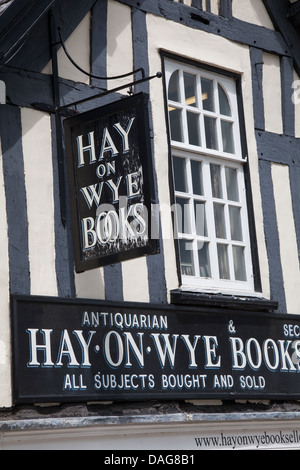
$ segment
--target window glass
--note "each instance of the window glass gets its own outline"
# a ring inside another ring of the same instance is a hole
[[[191,160],[191,169],[192,177],[193,189],[193,193],[197,195],[204,195],[203,183],[202,166],[202,162],[194,161],[196,160]]]
[[[229,200],[239,202],[238,179],[237,181],[237,171],[235,168],[231,168],[225,167],[226,176],[227,196]]]
[[[223,143],[223,151],[229,153],[234,154],[235,151],[233,133],[233,123],[221,120],[222,141]]]
[[[221,239],[225,239],[227,238],[226,234],[225,215],[225,206],[222,204],[214,203],[214,209],[215,223],[216,237]]]
[[[202,95],[202,99],[203,109],[207,111],[211,111],[214,112],[215,110],[214,98],[213,85],[213,80],[210,80],[205,78],[201,78]]]
[[[170,79],[168,91],[168,99],[172,101],[179,102],[180,102],[180,96],[179,77],[179,70],[176,70],[172,75]]]
[[[195,273],[194,268],[193,258],[192,254],[191,243],[185,240],[181,239],[182,240],[179,240],[180,253],[181,267],[181,271],[183,275],[188,276],[194,276]]]
[[[231,239],[234,240],[239,241],[243,241],[242,229],[241,222],[241,218],[240,211],[241,211],[240,207],[234,206],[229,206],[230,223],[231,231]]]
[[[223,88],[219,83],[218,85],[219,100],[220,106],[220,114],[227,116],[232,116],[229,101],[225,92]]]
[[[179,233],[190,234],[191,232],[190,208],[190,207],[188,199],[177,197],[176,199],[176,203],[177,225],[178,231]]]
[[[221,166],[219,165],[211,164],[210,167],[211,177],[212,193],[213,197],[218,198],[222,198],[223,196],[222,186],[221,177]]]
[[[198,242],[198,256],[200,272],[200,276],[203,277],[210,278],[211,276],[210,262],[209,255],[209,243],[202,242]]]
[[[228,246],[223,244],[218,244],[217,247],[218,256],[219,268],[219,274],[221,279],[230,279],[229,265],[228,254]]]
[[[199,123],[199,115],[192,112],[187,112],[188,136],[189,134],[189,144],[199,146],[201,146],[200,130]]]
[[[216,124],[217,124],[216,120],[217,119],[206,116],[204,117],[205,127],[206,147],[209,149],[214,149],[214,150],[218,149],[217,130]]]
[[[207,235],[206,211],[206,203],[204,202],[194,200],[194,210],[195,222],[197,236],[198,235],[206,237]]]
[[[187,185],[186,166],[185,159],[177,157],[174,157],[173,160],[174,173],[175,183],[175,190],[179,192],[187,192]]]
[[[185,97],[185,101],[186,105],[195,107],[197,106],[196,89],[196,77],[193,75],[186,73],[184,73],[184,77]]]
[[[178,142],[183,142],[182,121],[182,111],[178,109],[170,107],[169,108],[170,127],[171,131],[171,139]]]
[[[235,279],[238,281],[246,281],[246,273],[245,264],[244,251],[244,247],[238,246],[233,246],[233,257],[234,261]]]

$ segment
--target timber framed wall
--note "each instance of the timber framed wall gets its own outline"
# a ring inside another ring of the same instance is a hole
[[[262,24],[252,16],[254,23],[239,18],[238,0],[221,0],[219,11],[214,1],[120,0],[88,0],[74,4],[74,0],[63,0],[54,8],[57,24],[62,27],[63,37],[70,47],[80,45],[77,62],[89,64],[91,74],[104,76],[112,75],[124,67],[131,70],[143,67],[147,76],[158,71],[161,49],[190,58],[188,48],[184,54],[184,41],[180,51],[171,48],[171,39],[155,36],[158,24],[170,26],[170,30],[183,31],[191,37],[211,38],[213,44],[238,46],[250,68],[236,71],[250,77],[251,89],[244,104],[246,127],[255,140],[251,141],[251,150],[256,146],[256,153],[251,155],[251,176],[254,188],[256,230],[258,235],[260,266],[264,297],[278,303],[278,313],[300,313],[300,302],[297,295],[300,285],[299,263],[300,237],[300,159],[299,155],[300,119],[299,105],[293,103],[293,84],[300,74],[300,65],[295,33],[284,23],[286,34],[280,33],[282,4],[289,8],[289,1],[259,1],[258,14],[263,11]],[[160,236],[160,254],[75,275],[74,268],[70,217],[67,211],[66,225],[62,222],[60,200],[65,197],[68,208],[68,195],[60,193],[56,119],[49,111],[54,104],[53,85],[50,65],[51,57],[49,17],[47,12],[31,30],[26,41],[9,61],[2,60],[0,77],[7,85],[7,104],[0,106],[1,159],[0,164],[0,215],[1,257],[4,261],[1,271],[1,319],[3,326],[0,335],[0,376],[7,385],[0,391],[0,407],[11,407],[10,374],[10,358],[9,295],[43,295],[63,297],[81,297],[119,301],[139,301],[155,303],[169,303],[171,291],[178,287],[174,244],[163,237],[163,220]],[[153,158],[155,162],[157,202],[166,202],[169,188],[163,188],[163,180],[168,174],[168,161],[159,160],[160,143],[168,152],[166,132],[159,134],[157,124],[164,116],[162,82],[140,84],[135,91],[149,92],[152,103],[149,110]],[[93,95],[114,86],[105,80],[89,79],[81,75],[73,76],[60,48],[59,53],[60,94],[62,105]],[[79,112],[87,111],[94,105],[104,105],[127,94],[126,88],[123,95],[116,93],[78,107]],[[123,41],[125,64],[120,62],[118,37]],[[119,30],[112,28],[121,12],[123,16]],[[22,33],[20,24],[14,33],[13,42]],[[217,53],[211,65],[222,67]],[[275,90],[269,90],[267,78],[272,77]],[[9,47],[8,39],[2,47]]]

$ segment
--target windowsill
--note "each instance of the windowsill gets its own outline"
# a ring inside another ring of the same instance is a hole
[[[213,308],[220,308],[261,312],[275,312],[278,308],[278,303],[258,296],[236,295],[234,294],[230,295],[226,295],[219,293],[209,293],[190,291],[179,289],[171,291],[171,303],[179,305],[189,305]]]

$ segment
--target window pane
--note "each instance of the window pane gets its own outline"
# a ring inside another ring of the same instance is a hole
[[[200,134],[199,127],[199,115],[191,112],[187,112],[188,133],[189,137],[189,142],[192,146],[193,145],[201,146]]]
[[[238,188],[237,171],[236,169],[227,167],[226,169],[225,167],[226,178],[227,192],[227,196],[229,200],[239,202],[239,192]]]
[[[186,161],[184,158],[174,157],[173,158],[174,173],[175,185],[175,190],[178,191],[183,192],[187,192],[187,188],[186,167]]]
[[[240,211],[242,210],[238,207],[233,206],[229,206],[230,223],[231,229],[231,239],[234,240],[239,241],[243,241],[242,229],[241,222],[241,216]]]
[[[191,160],[191,170],[192,174],[193,190],[193,194],[199,195],[203,195],[204,193],[203,189],[202,168],[202,163],[197,161]]]
[[[182,275],[193,276],[195,275],[192,252],[193,254],[192,247],[192,243],[181,239],[179,242],[180,253],[181,271]]]
[[[190,213],[189,200],[187,199],[177,197],[176,200],[176,206],[177,224],[177,228],[179,233],[191,234]]]
[[[170,79],[169,86],[168,95],[168,99],[176,102],[180,102],[180,96],[179,77],[179,70],[176,70],[172,75]]]
[[[185,95],[185,99],[186,105],[191,106],[197,106],[196,95],[196,77],[193,75],[186,73],[184,73],[184,77]]]
[[[217,238],[226,239],[226,231],[225,220],[224,205],[214,203],[214,210],[215,222],[216,236]]]
[[[230,279],[229,265],[228,258],[228,249],[227,245],[219,244],[217,246],[218,254],[219,270],[219,274],[221,279]]]
[[[202,236],[207,236],[207,228],[206,219],[205,206],[205,202],[198,201],[194,201],[195,220],[196,230],[197,235]]]
[[[169,107],[170,126],[171,130],[171,139],[175,141],[182,142],[183,142],[182,123],[182,117],[181,119],[182,114],[181,110],[171,107]]]
[[[246,281],[247,279],[245,266],[244,247],[234,246],[232,247],[233,251],[234,266],[235,274],[235,279],[239,281]]]
[[[223,146],[223,151],[229,153],[233,154],[235,151],[234,141],[233,134],[233,124],[229,122],[225,121],[221,121],[222,136]]]
[[[200,277],[211,277],[211,272],[209,254],[209,243],[199,242],[198,243],[198,256],[200,272]]]
[[[212,193],[213,197],[218,198],[223,198],[222,184],[221,181],[221,167],[218,165],[211,164],[210,167],[211,177]]]
[[[202,93],[202,97],[203,109],[205,110],[214,112],[215,110],[214,100],[213,85],[213,80],[210,80],[205,78],[201,78]]]
[[[206,146],[206,147],[210,149],[217,150],[218,148],[217,138],[216,125],[216,119],[205,116],[204,118],[205,126]]]
[[[220,114],[228,116],[230,116],[232,115],[230,106],[228,98],[223,88],[219,83],[218,86],[219,97],[220,109]]]

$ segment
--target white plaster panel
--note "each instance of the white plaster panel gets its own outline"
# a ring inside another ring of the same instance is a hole
[[[29,257],[31,280],[31,295],[57,295],[57,287],[55,261],[56,257],[55,248],[54,223],[53,173],[52,160],[51,126],[50,117],[48,114],[24,108],[21,113],[22,119],[22,127],[25,180],[27,200],[29,235]]]
[[[3,158],[2,154],[1,141],[0,142],[0,258],[1,262],[0,277],[0,321],[1,325],[0,334],[0,407],[10,407],[12,402],[11,389],[11,366],[10,362],[11,356],[10,333],[10,319],[9,296],[9,266],[8,243],[8,231],[6,214],[5,193],[3,173]]]
[[[108,77],[112,77],[121,75],[133,71],[133,48],[132,39],[131,16],[131,8],[114,0],[108,0],[108,7],[107,32],[107,73]],[[108,89],[112,89],[132,81],[134,77],[130,76],[122,79],[112,80],[108,80]],[[127,94],[128,89],[123,89],[121,93]]]
[[[75,273],[75,277],[76,295],[79,298],[102,299],[105,299],[105,287],[103,267],[99,269],[95,269],[81,273]]]
[[[277,220],[279,235],[281,260],[282,266],[286,299],[288,313],[300,314],[300,296],[298,294],[300,290],[300,276],[299,261],[296,234],[293,215],[289,173],[289,167],[285,165],[272,164],[272,176],[274,188],[274,193],[276,208]]]
[[[149,298],[148,275],[146,257],[142,257],[135,259],[126,261],[122,263],[123,290],[124,301],[149,302]]]
[[[90,73],[90,31],[91,13],[89,12],[75,30],[65,43],[67,49],[72,58],[82,69]],[[62,47],[58,50],[58,62],[59,76],[63,78],[72,80],[78,82],[89,84],[90,82],[90,78],[78,70],[70,61],[67,57]],[[44,69],[42,73],[52,74],[52,61],[50,61]]]
[[[211,13],[218,15],[219,13],[219,0],[211,0]]]
[[[233,0],[232,6],[233,10],[233,16],[238,19],[271,29],[275,29],[271,20],[264,5],[262,0]]]
[[[263,91],[265,115],[265,130],[271,132],[282,134],[283,132],[282,110],[281,87],[280,57],[265,52],[263,55]]]

